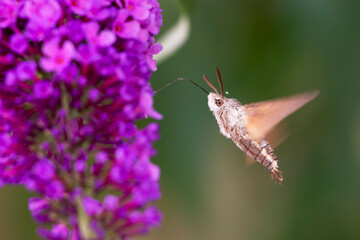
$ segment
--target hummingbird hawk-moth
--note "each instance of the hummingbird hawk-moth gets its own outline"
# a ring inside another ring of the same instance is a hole
[[[217,67],[217,77],[219,82],[221,93],[211,84],[205,74],[203,75],[204,81],[215,91],[209,93],[203,88],[189,79],[185,78],[178,78],[156,91],[157,92],[178,80],[186,80],[200,88],[208,95],[208,104],[210,111],[212,111],[216,119],[220,129],[220,133],[226,137],[232,139],[235,144],[246,154],[267,168],[271,173],[272,178],[280,184],[283,180],[282,174],[278,166],[278,158],[270,144],[265,138],[270,131],[282,120],[318,95],[318,91],[308,92],[284,98],[242,105],[237,99],[224,97],[223,85],[219,69]]]

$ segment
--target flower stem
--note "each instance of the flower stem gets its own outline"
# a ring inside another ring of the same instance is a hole
[[[78,220],[80,232],[82,239],[94,239],[96,236],[90,227],[90,221],[89,217],[86,213],[84,209],[82,203],[80,195],[76,200],[76,204],[78,216]]]

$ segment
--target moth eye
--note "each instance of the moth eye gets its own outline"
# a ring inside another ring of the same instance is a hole
[[[219,108],[222,104],[223,106],[223,101],[220,99],[215,99],[215,103]]]

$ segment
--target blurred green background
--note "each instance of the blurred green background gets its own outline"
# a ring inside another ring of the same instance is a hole
[[[187,43],[176,54],[159,65],[151,80],[153,88],[156,89],[178,77],[187,77],[205,86],[201,76],[204,72],[216,84],[215,67],[221,68],[225,91],[230,92],[229,97],[236,98],[243,103],[247,103],[281,97],[315,89],[322,91],[317,98],[288,118],[289,137],[276,150],[284,177],[283,185],[279,186],[272,182],[268,170],[258,164],[246,166],[244,154],[228,139],[222,136],[215,120],[208,108],[206,96],[198,89],[185,82],[178,82],[155,96],[155,108],[165,116],[161,122],[161,139],[155,144],[159,154],[152,160],[162,168],[161,185],[163,198],[157,203],[165,217],[162,227],[139,239],[208,240],[227,239],[266,240],[273,239],[360,239],[360,26],[360,1],[334,0],[304,0],[300,1],[260,0],[200,0],[196,1],[184,0],[181,7],[190,14],[191,21],[191,33]],[[22,188],[6,187],[0,190],[0,227],[1,239],[38,239],[35,233],[35,226],[27,209],[27,193]],[[178,1],[160,0],[164,20],[163,33],[176,22],[181,8]]]

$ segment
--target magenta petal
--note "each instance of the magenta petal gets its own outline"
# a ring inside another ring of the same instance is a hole
[[[84,208],[86,212],[89,216],[93,216],[101,212],[102,205],[100,201],[97,200],[87,196],[84,196],[82,201],[83,205]]]
[[[148,18],[149,14],[150,13],[148,9],[140,6],[136,6],[136,8],[135,6],[131,12],[132,16],[137,19],[140,20],[146,20],[144,19]]]
[[[149,34],[147,30],[145,29],[141,29],[139,32],[137,38],[138,36],[138,38],[141,42],[146,43],[149,38]]]
[[[91,1],[87,0],[66,0],[66,3],[69,5],[73,12],[79,15],[83,15],[88,11],[91,6]]]
[[[43,49],[42,47],[43,52],[48,56],[44,57],[40,60],[40,64],[43,69],[49,72],[53,71],[57,71],[58,72],[62,70],[66,67],[68,66],[68,65],[75,55],[75,49],[73,44],[70,40],[65,41],[61,49],[59,48],[58,43],[58,39],[54,39],[44,44]]]
[[[162,119],[162,115],[153,109],[153,102],[152,95],[149,93],[145,91],[141,93],[139,105],[143,112],[148,116],[158,120]]]
[[[28,23],[25,30],[25,36],[26,36],[30,39],[34,41],[42,41],[45,37],[47,34],[49,30],[33,22],[28,22]]]
[[[27,41],[22,34],[15,34],[11,36],[10,41],[10,48],[15,52],[21,54],[25,52],[29,45]]]
[[[54,92],[54,89],[51,83],[47,81],[44,80],[44,81],[37,82],[34,86],[34,94],[36,98],[41,99],[45,99],[51,97]]]
[[[38,25],[40,25],[46,28],[50,28],[56,25],[57,22],[60,18],[62,14],[62,9],[59,2],[55,0],[34,0],[32,1],[26,1],[24,4],[23,12],[25,15],[30,21],[30,22],[34,22]]]
[[[146,59],[147,63],[149,67],[152,71],[156,71],[157,69],[156,65],[156,61],[150,56],[147,56]]]
[[[29,80],[35,77],[36,72],[36,68],[37,66],[35,61],[25,61],[20,63],[19,63],[17,67],[16,68],[16,73],[19,79],[22,80]]]
[[[29,202],[28,207],[30,211],[34,214],[38,214],[45,210],[49,208],[50,205],[48,201],[47,200],[36,197],[33,197],[29,199]]]
[[[109,4],[111,3],[107,0],[93,0],[89,1],[89,0],[87,1],[91,2],[90,7],[86,12],[87,18],[88,16],[91,20],[92,19],[100,21],[104,20],[109,16],[110,12],[110,10],[104,6],[110,5]]]
[[[51,72],[55,67],[55,66],[54,62],[50,60],[47,58],[43,58],[40,60],[40,64],[41,68],[48,72]]]
[[[157,165],[150,163],[148,167],[148,172],[149,170],[150,176],[152,181],[159,181],[160,177],[160,169]]]
[[[121,23],[125,22],[126,19],[130,16],[130,12],[127,10],[119,10],[118,13],[116,20],[116,22],[123,22]]]
[[[109,30],[102,30],[99,36],[99,46],[104,47],[106,47],[112,45],[116,40],[116,38],[113,32]]]
[[[71,236],[71,232],[70,231],[67,227],[66,224],[62,223],[60,224],[54,225],[52,229],[51,230],[51,235],[52,239],[69,239],[69,236]]]
[[[159,210],[156,208],[152,206],[148,208],[147,208],[144,213],[143,215],[144,217],[144,222],[149,225],[154,226],[158,226],[161,222],[163,217]]]
[[[65,43],[64,43],[62,48],[62,52],[68,61],[72,59],[74,57],[75,53],[75,49],[73,43],[69,41],[65,41]]]
[[[59,40],[57,39],[52,39],[51,41],[45,42],[42,48],[42,52],[46,55],[49,56],[53,55],[53,53],[58,51],[59,45]]]
[[[108,161],[109,157],[108,159],[108,154],[106,152],[100,151],[96,154],[95,159],[97,163],[106,163],[104,162]]]
[[[88,38],[92,38],[96,36],[97,36],[97,34],[99,30],[99,24],[96,22],[88,22],[90,23],[83,24],[83,29],[87,37]]]
[[[123,27],[119,35],[122,37],[127,38],[136,38],[140,30],[140,25],[139,23],[135,21],[130,21],[132,22],[127,22],[121,27]]]
[[[15,2],[17,1],[6,0],[2,0],[1,2],[0,0],[0,28],[5,28],[7,27],[16,21],[16,18],[18,13],[19,3]]]
[[[155,44],[151,47],[149,49],[147,52],[152,55],[159,53],[162,49],[163,48],[161,44],[159,42]]]
[[[104,203],[104,207],[108,210],[114,210],[118,207],[119,203],[119,198],[113,195],[109,195],[105,196],[105,197],[103,201]]]
[[[44,181],[48,181],[52,179],[54,177],[55,173],[55,169],[54,164],[50,161],[46,159],[45,159],[37,162],[34,166],[32,170],[32,173],[39,179]]]
[[[126,22],[127,17],[130,15],[129,11],[125,10],[120,10],[116,19],[114,22],[113,27],[114,30],[119,37],[126,38],[136,38],[141,28],[139,22],[135,21],[130,21]]]
[[[14,71],[11,70],[7,72],[5,76],[5,82],[6,86],[12,86],[16,84],[17,80],[17,79],[16,75]]]
[[[52,198],[57,199],[61,199],[63,197],[65,190],[63,184],[59,181],[53,181],[47,185],[46,188],[46,195]]]
[[[96,51],[94,47],[86,45],[87,44],[83,44],[79,45],[77,53],[77,59],[81,62],[85,64],[87,64],[97,60],[101,57],[99,55]]]
[[[90,88],[88,95],[89,99],[94,102],[99,98],[100,94],[100,92],[95,88],[91,89]]]

